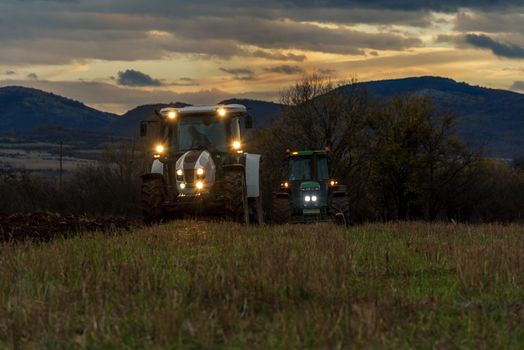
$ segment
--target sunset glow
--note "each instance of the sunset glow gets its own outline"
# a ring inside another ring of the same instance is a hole
[[[315,1],[288,1],[272,0],[263,2],[230,0],[225,2],[205,1],[143,1],[137,0],[19,1],[9,0],[0,3],[0,86],[19,85],[38,88],[79,100],[95,108],[121,113],[139,104],[176,101],[199,104],[216,103],[226,98],[243,97],[267,100],[278,100],[279,91],[306,74],[317,73],[339,79],[364,81],[427,75],[442,76],[483,86],[524,91],[524,8],[519,1],[509,1],[502,5],[495,5],[487,1],[442,1],[437,3],[426,1],[324,1],[321,6]]]

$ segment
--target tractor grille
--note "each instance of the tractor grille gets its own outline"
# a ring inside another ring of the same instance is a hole
[[[186,183],[193,183],[194,181],[194,170],[192,169],[185,169],[184,172],[184,178]]]

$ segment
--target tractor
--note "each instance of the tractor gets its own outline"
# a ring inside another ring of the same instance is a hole
[[[292,223],[306,223],[324,221],[333,221],[340,224],[349,225],[349,200],[346,186],[340,184],[332,176],[329,149],[324,150],[288,151],[284,167],[286,171],[286,179],[282,180],[273,195],[272,208],[272,222],[277,224]]]
[[[236,104],[225,105],[175,108],[167,107],[155,112],[159,119],[151,121],[142,121],[140,128],[141,137],[148,136],[148,128],[153,134],[154,143],[151,151],[152,163],[150,172],[142,176],[141,205],[145,223],[154,223],[169,218],[179,218],[189,215],[219,216],[243,223],[262,223],[263,217],[259,183],[260,155],[245,153],[241,130],[252,128],[253,121],[245,106]]]

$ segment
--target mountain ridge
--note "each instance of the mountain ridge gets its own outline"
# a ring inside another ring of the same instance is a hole
[[[485,146],[487,155],[501,157],[509,157],[524,154],[524,94],[511,91],[470,85],[464,82],[457,82],[449,78],[429,76],[359,82],[339,88],[348,89],[354,86],[365,88],[375,98],[386,100],[395,96],[414,94],[429,96],[440,106],[452,111],[457,115],[459,136],[469,144],[475,147]],[[169,106],[181,107],[190,105],[182,102],[161,103],[137,106],[120,116],[110,113],[99,111],[80,102],[37,89],[14,86],[0,88],[0,134],[9,134],[30,133],[39,130],[67,129],[121,136],[135,136],[140,121],[155,118],[153,110]],[[274,102],[251,99],[230,98],[218,104],[237,103],[246,105],[250,114],[255,118],[255,129],[267,125],[279,112],[283,105]]]
[[[83,130],[90,131],[97,131],[111,122],[117,115],[110,113],[100,111],[88,106],[81,102],[51,93],[36,89],[18,86],[9,86],[0,88],[0,133],[12,132],[17,133],[23,133],[30,132],[39,128],[52,126],[67,129],[75,129],[80,123]]]

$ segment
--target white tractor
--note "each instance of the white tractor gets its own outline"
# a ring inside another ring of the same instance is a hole
[[[142,208],[144,219],[147,223],[157,222],[169,216],[181,217],[185,214],[219,215],[244,223],[262,223],[263,218],[260,188],[260,155],[244,153],[244,141],[241,134],[241,121],[247,130],[252,127],[252,118],[247,113],[246,106],[235,104],[225,105],[175,108],[171,107],[155,111],[160,120],[156,122],[159,127],[150,128],[158,142],[152,147],[153,161],[150,173],[142,175]],[[141,122],[141,136],[146,136],[151,122]]]

